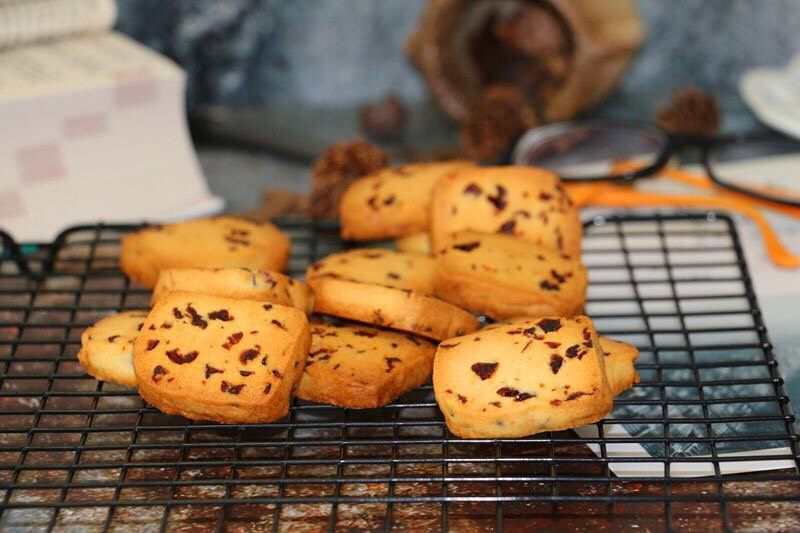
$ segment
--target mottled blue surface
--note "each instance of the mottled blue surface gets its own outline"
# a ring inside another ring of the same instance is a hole
[[[423,8],[425,0],[174,0],[121,0],[118,28],[175,59],[190,71],[190,103],[260,104],[285,102],[330,105],[350,105],[379,98],[391,90],[409,101],[425,100],[428,94],[418,74],[406,61],[405,40]],[[648,30],[647,41],[626,76],[618,93],[600,110],[604,114],[641,117],[646,114],[674,88],[693,83],[717,92],[733,116],[742,110],[735,85],[740,74],[751,65],[784,64],[800,47],[800,3],[796,0],[638,0],[639,8]],[[733,119],[747,125],[747,117]]]

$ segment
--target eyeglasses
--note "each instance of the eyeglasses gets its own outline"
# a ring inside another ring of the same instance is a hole
[[[511,157],[513,164],[543,167],[553,171],[565,182],[610,180],[629,181],[657,174],[675,155],[687,148],[698,148],[701,153],[701,161],[710,179],[718,186],[761,199],[800,207],[800,142],[775,135],[720,137],[690,137],[671,135],[658,128],[645,124],[604,121],[556,123],[533,129],[524,134],[515,145]],[[621,170],[620,162],[628,163]]]

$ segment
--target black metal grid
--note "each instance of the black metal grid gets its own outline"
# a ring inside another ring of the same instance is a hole
[[[390,406],[366,411],[346,410],[296,401],[288,417],[276,424],[226,426],[167,416],[145,405],[132,389],[97,382],[83,373],[76,360],[81,330],[103,316],[124,309],[147,308],[149,292],[130,283],[116,268],[120,235],[134,226],[92,226],[68,229],[52,245],[25,251],[3,233],[0,260],[0,528],[111,530],[119,529],[316,531],[323,530],[501,530],[621,528],[710,530],[760,528],[789,530],[800,527],[800,481],[794,420],[761,318],[734,225],[725,215],[599,219],[587,225],[583,255],[592,275],[587,310],[603,333],[636,343],[642,351],[638,366],[643,382],[616,400],[614,417],[595,425],[596,436],[567,431],[511,440],[460,440],[447,432],[429,386],[411,392]],[[334,227],[295,221],[282,224],[294,240],[290,272],[300,276],[308,263],[342,247]],[[780,445],[789,451],[767,458],[786,460],[796,468],[764,473],[722,475],[742,460],[724,455],[733,445]],[[627,466],[660,464],[664,471],[617,478],[609,466]],[[613,447],[632,442],[647,445],[655,457],[649,460]],[[674,473],[687,465],[706,465],[708,476],[678,479]],[[619,424],[648,429],[636,437],[609,436]],[[686,455],[686,445],[699,446],[706,457]]]

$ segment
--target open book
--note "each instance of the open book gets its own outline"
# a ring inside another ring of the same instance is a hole
[[[0,174],[0,227],[22,241],[49,240],[67,225],[96,221],[169,220],[218,211],[223,201],[209,193],[186,128],[184,98],[185,76],[182,70],[168,59],[122,35],[108,30],[113,22],[115,7],[109,0],[0,0],[0,59]]]

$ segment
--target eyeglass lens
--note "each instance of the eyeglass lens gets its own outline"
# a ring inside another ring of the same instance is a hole
[[[667,147],[667,137],[661,131],[645,127],[609,124],[562,124],[531,131],[522,137],[516,147],[513,156],[515,164],[538,166],[552,170],[564,180],[584,180],[608,178],[619,174],[613,165],[621,161],[637,163],[645,167],[654,164],[664,153]]]
[[[778,138],[772,139],[753,139],[734,142],[718,146],[711,150],[708,157],[709,170],[720,183],[780,201],[800,202],[800,143]]]

